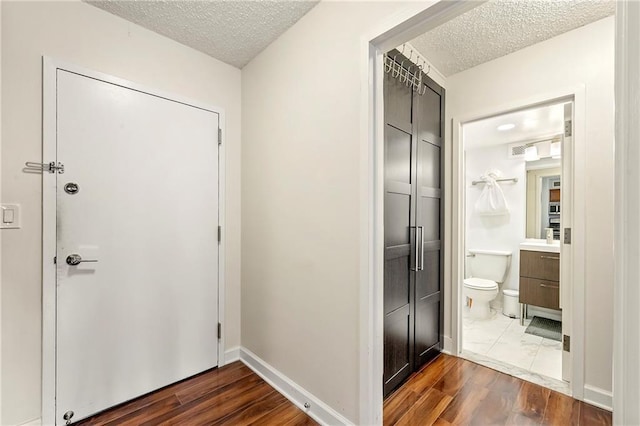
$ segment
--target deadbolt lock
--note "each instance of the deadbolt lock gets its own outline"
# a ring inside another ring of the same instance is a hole
[[[79,191],[79,187],[78,184],[72,182],[68,182],[70,183],[65,184],[64,189],[65,192],[72,195],[77,193]]]

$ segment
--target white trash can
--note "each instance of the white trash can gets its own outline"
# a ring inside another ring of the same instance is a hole
[[[503,306],[503,314],[511,318],[519,318],[520,314],[519,291],[511,289],[506,289],[502,291],[504,295]]]

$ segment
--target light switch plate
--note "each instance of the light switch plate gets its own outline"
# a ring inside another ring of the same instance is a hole
[[[0,229],[20,229],[20,205],[16,204],[0,204]]]

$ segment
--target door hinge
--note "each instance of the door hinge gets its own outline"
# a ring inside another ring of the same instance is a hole
[[[566,335],[563,335],[563,351],[570,352],[570,336]]]
[[[571,238],[572,240],[571,233],[571,228],[564,228],[564,244],[571,244]]]
[[[57,264],[57,256],[53,258],[53,263],[56,264]]]
[[[219,128],[218,131],[218,144],[221,145],[222,143],[222,129]]]
[[[222,333],[222,327],[221,323],[218,323],[217,328],[217,338],[220,339],[221,339]]]
[[[564,134],[565,137],[569,137],[572,136],[572,120],[567,120],[569,121],[565,121],[565,125]]]
[[[218,242],[221,242],[221,226],[218,226],[217,237]]]

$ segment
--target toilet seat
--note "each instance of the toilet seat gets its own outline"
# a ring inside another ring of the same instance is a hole
[[[463,281],[465,286],[472,289],[481,290],[493,290],[498,288],[498,284],[494,281],[480,278],[468,278]]]

